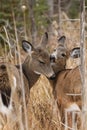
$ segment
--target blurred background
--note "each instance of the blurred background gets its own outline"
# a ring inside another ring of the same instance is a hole
[[[66,43],[69,49],[71,49],[76,46],[79,46],[80,42],[81,20],[80,18],[81,14],[81,1],[79,0],[0,0],[0,55],[6,57],[8,53],[7,53],[10,49],[10,54],[13,55],[14,55],[16,48],[17,44],[20,45],[22,40],[25,39],[29,41],[33,44],[37,44],[40,43],[43,33],[47,31],[49,35],[49,46],[48,48],[51,52],[56,45],[57,39],[59,36],[64,35],[68,38],[67,39]],[[85,30],[87,30],[87,23],[85,23]],[[87,5],[87,0],[85,0],[85,5]],[[87,16],[85,16],[85,21],[87,21]],[[8,58],[6,58],[11,60],[11,56]],[[22,60],[24,59],[22,55],[21,54]],[[87,11],[87,8],[85,8],[85,11]],[[22,52],[24,56],[24,52],[20,51]],[[87,13],[84,14],[87,15]]]

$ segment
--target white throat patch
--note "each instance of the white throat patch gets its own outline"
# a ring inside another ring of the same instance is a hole
[[[54,56],[56,60],[57,58],[57,50],[51,54],[53,55],[51,56]]]
[[[40,75],[41,75],[41,73],[36,71],[34,71],[35,74]]]

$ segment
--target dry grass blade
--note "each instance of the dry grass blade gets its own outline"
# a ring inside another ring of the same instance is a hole
[[[19,44],[18,37],[17,30],[15,18],[14,11],[13,14],[14,27],[16,40],[18,52],[19,52],[19,61],[20,69],[21,83],[22,91],[23,97],[24,109],[24,113],[25,117],[23,118],[25,118],[25,122],[26,130],[28,130],[28,126],[27,115],[26,103],[25,96],[24,84],[22,72],[21,59],[20,54],[20,50],[19,46],[18,42]]]

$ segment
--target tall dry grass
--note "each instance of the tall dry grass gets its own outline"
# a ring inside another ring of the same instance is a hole
[[[60,130],[60,116],[58,108],[55,100],[53,94],[53,87],[50,83],[48,79],[44,76],[42,75],[39,79],[35,84],[31,90],[30,94],[29,107],[29,115],[30,127],[33,130],[39,130],[37,129],[42,130]]]
[[[1,68],[0,71],[0,76],[3,79],[4,75],[6,80],[3,83],[3,80],[2,79],[3,84],[5,82],[7,84],[6,88],[11,87],[11,94],[10,101],[12,105],[12,107],[11,109],[7,108],[7,111],[5,115],[4,111],[2,114],[0,111],[0,130],[35,130],[33,129],[38,130],[60,130],[61,126],[60,125],[60,116],[58,108],[55,100],[53,94],[53,89],[50,82],[49,81],[46,77],[42,75],[39,79],[35,84],[31,90],[29,96],[29,90],[27,80],[24,82],[25,98],[25,103],[24,103],[22,90],[21,84],[22,86],[20,76],[17,69],[12,65],[8,64],[6,64],[6,71],[1,72]],[[13,76],[15,76],[17,80],[16,84],[17,84],[16,88],[15,89],[15,84],[13,80]],[[26,77],[23,77],[24,81],[25,80],[24,78]],[[26,120],[27,122],[27,127],[26,124]],[[0,68],[2,64],[3,64],[3,62],[0,66]],[[4,85],[1,86],[4,87]],[[26,106],[26,107],[24,106],[25,104]],[[1,84],[1,79],[0,82]],[[26,111],[26,115],[25,113]]]
[[[13,14],[14,27],[15,33],[15,37],[14,41],[16,41],[15,44],[17,47],[18,53],[19,53],[18,57],[16,56],[14,52],[14,55],[12,54],[11,45],[10,39],[8,34],[8,30],[4,27],[4,32],[5,30],[6,37],[2,38],[7,42],[9,48],[9,52],[8,52],[6,47],[4,52],[3,54],[3,58],[1,55],[1,64],[6,64],[6,67],[8,71],[5,72],[9,78],[9,86],[13,91],[14,89],[14,82],[12,78],[12,76],[15,72],[17,75],[17,76],[15,75],[17,79],[17,87],[14,92],[15,93],[11,93],[12,107],[13,107],[11,111],[6,114],[0,113],[0,130],[41,130],[60,130],[61,126],[60,125],[60,117],[57,105],[53,95],[52,88],[52,87],[49,81],[46,77],[42,76],[40,78],[36,84],[33,87],[30,92],[30,97],[29,95],[29,91],[27,87],[27,80],[24,84],[24,78],[25,78],[22,74],[21,62],[22,63],[21,57],[21,53],[19,43],[19,39],[16,24],[14,13]],[[10,68],[11,64],[13,65],[18,63],[19,65],[20,63],[20,72],[16,72],[19,71],[14,67]],[[3,77],[3,72],[0,74],[2,74],[1,77]],[[16,49],[15,47],[14,50]]]
[[[15,119],[14,117],[13,114],[8,116],[4,115],[1,112],[0,115],[0,130],[61,130],[61,119],[57,105],[53,95],[53,87],[45,76],[41,76],[40,78],[33,87],[30,91],[30,95],[29,96],[29,92],[27,89],[27,80],[26,82],[26,86],[24,85],[23,78],[24,78],[21,73],[21,78],[20,82],[22,82],[22,86],[20,89],[24,94],[15,101],[15,98],[14,96],[13,100],[15,103],[16,111],[16,115]],[[60,33],[61,34],[55,33],[59,35],[53,36],[51,40],[49,38],[49,46],[52,48],[49,48],[50,52],[57,46],[57,38],[61,36],[61,35],[65,35],[67,37],[66,44],[68,48],[68,49],[72,49],[74,47],[79,46],[80,40],[80,31],[78,30],[72,29],[74,28],[78,28],[80,27],[80,23],[73,22],[67,21],[69,22],[62,23],[62,29]],[[5,35],[6,33],[6,38],[4,38],[5,42],[7,42],[9,46],[10,54],[9,56],[6,49],[6,47],[4,52],[2,52],[3,57],[0,57],[0,62],[5,62],[9,64],[21,64],[23,59],[23,61],[24,61],[26,54],[22,51],[21,50],[19,44],[20,43],[19,38],[17,32],[15,17],[13,14],[14,23],[15,37],[15,39],[14,40],[19,52],[18,58],[16,54],[12,55],[10,44],[10,40],[8,34],[8,32],[4,26]],[[73,61],[71,58],[67,63],[67,68],[72,68],[79,64],[79,61]],[[63,11],[62,18],[65,19],[63,18],[69,19]],[[58,24],[56,27],[56,31],[58,31]],[[15,90],[16,97],[20,96],[18,95]],[[13,121],[12,118],[14,118],[14,119]],[[21,72],[22,74],[22,69]],[[10,75],[9,78],[10,80]],[[67,28],[68,26],[68,30]],[[22,57],[22,61],[21,59]]]

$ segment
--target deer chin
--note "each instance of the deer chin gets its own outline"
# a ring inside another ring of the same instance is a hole
[[[34,71],[35,74],[40,75],[41,75],[41,73],[36,71]]]

